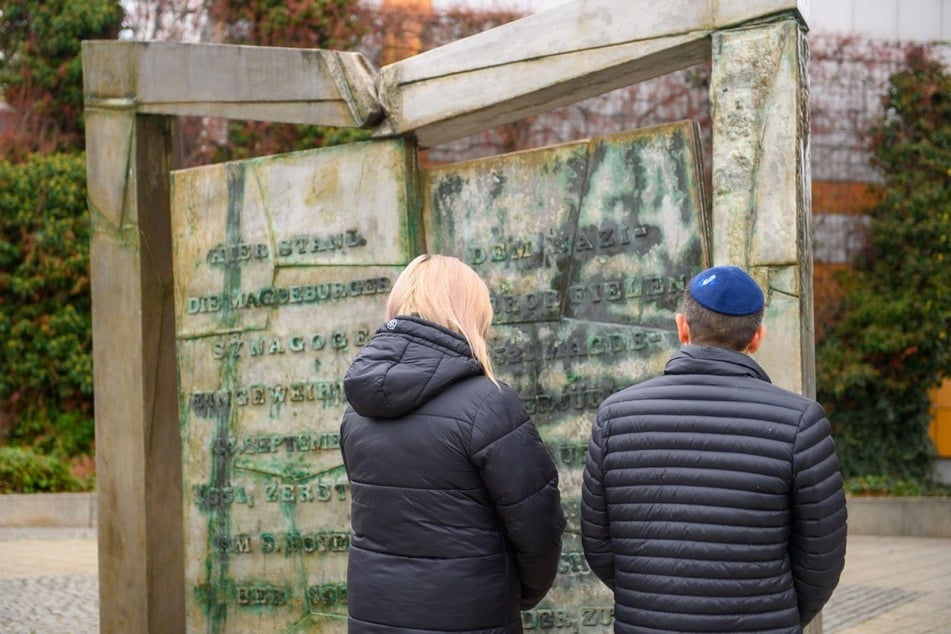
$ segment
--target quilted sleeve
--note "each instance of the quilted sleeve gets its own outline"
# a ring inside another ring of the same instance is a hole
[[[801,623],[804,625],[813,619],[832,595],[844,567],[847,529],[847,515],[844,491],[829,422],[819,404],[812,404],[804,413],[794,445],[792,506],[793,516],[790,544],[790,557],[798,599]]]
[[[501,391],[488,398],[481,408],[474,426],[471,448],[474,463],[503,523],[506,535],[515,551],[521,583],[521,610],[533,608],[547,593],[555,579],[561,552],[561,539],[566,523],[561,505],[557,470],[535,427],[515,393],[505,386]]]
[[[586,559],[592,570],[609,588],[614,589],[614,567],[606,500],[604,492],[602,467],[604,452],[601,413],[593,425],[584,467],[581,503],[581,521],[582,543]]]

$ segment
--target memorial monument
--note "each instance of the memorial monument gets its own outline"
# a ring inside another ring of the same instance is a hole
[[[376,70],[357,53],[255,47],[129,42],[86,42],[83,47],[90,207],[93,220],[92,267],[99,512],[101,623],[102,632],[345,632],[349,491],[336,436],[344,403],[340,381],[354,353],[379,326],[388,289],[403,266],[423,250],[456,255],[474,267],[488,283],[496,314],[491,352],[500,377],[516,388],[559,467],[568,525],[559,576],[544,603],[522,616],[525,630],[612,631],[611,597],[585,566],[578,536],[580,474],[589,427],[600,399],[624,385],[659,372],[677,341],[672,318],[688,278],[711,263],[733,263],[749,269],[767,291],[766,323],[773,343],[756,355],[778,384],[810,395],[814,390],[809,226],[806,2],[787,1],[681,2],[681,9],[628,0],[578,0]],[[695,124],[682,122],[541,149],[426,169],[417,166],[416,151],[707,60],[712,63],[713,174],[712,209],[704,209]],[[180,171],[176,168],[173,117],[186,114],[369,128],[372,141]]]

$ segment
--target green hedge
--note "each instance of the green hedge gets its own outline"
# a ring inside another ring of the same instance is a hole
[[[54,457],[40,454],[28,448],[18,447],[0,447],[0,494],[17,493],[68,492],[87,490],[91,488],[72,475],[66,464]]]
[[[933,497],[940,496],[945,497],[951,495],[951,486],[939,483],[924,483],[919,480],[902,480],[887,476],[872,476],[848,478],[843,484],[847,494],[858,497]]]
[[[94,436],[89,275],[89,222],[86,194],[85,158],[83,154],[59,154],[33,157],[23,163],[0,162],[0,343],[5,361],[0,368],[0,414],[5,422],[1,444],[32,445],[47,453],[69,457],[92,452]]]

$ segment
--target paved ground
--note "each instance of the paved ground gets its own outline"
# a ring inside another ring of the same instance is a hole
[[[824,634],[951,634],[951,539],[930,538],[850,536],[846,568],[838,588],[823,613]],[[99,608],[95,531],[87,529],[22,529],[0,528],[0,634],[97,634]]]
[[[98,632],[99,610],[96,531],[92,529],[0,528],[0,634],[94,634]]]
[[[831,634],[951,634],[951,538],[893,537],[850,536],[847,550],[846,567],[837,589],[823,613],[824,632]]]

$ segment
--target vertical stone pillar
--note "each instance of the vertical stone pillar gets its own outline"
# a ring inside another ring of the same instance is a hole
[[[116,74],[94,86],[98,98],[91,103],[87,93],[86,115],[88,194],[92,226],[90,260],[93,324],[97,459],[100,631],[107,634],[185,631],[184,617],[181,458],[178,422],[169,205],[169,171],[173,168],[171,117],[136,115],[134,98],[127,93],[132,83],[120,60],[112,60],[102,75]]]
[[[746,28],[717,32],[713,38],[713,66],[711,92],[713,127],[713,259],[715,264],[734,264],[748,269],[767,292],[766,341],[757,356],[776,384],[811,397],[815,395],[814,338],[812,287],[811,206],[809,157],[808,84],[808,44],[800,23],[792,17]]]
[[[814,398],[815,392],[814,324],[813,319],[809,129],[808,45],[802,25],[792,16],[777,21],[714,33],[713,41],[711,95],[713,127],[713,263],[734,264],[747,269],[767,292],[766,337],[757,357],[777,385]],[[804,634],[822,634],[821,614],[806,629]]]
[[[100,621],[103,634],[185,632],[185,598],[182,460],[177,383],[170,204],[170,171],[177,167],[173,128],[176,115],[188,115],[305,123],[357,128],[379,115],[367,64],[359,54],[258,47],[237,47],[159,42],[84,41],[83,72],[87,146],[87,178],[92,229],[90,263],[93,320],[99,538]]]

